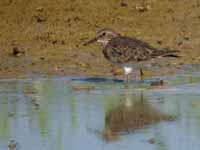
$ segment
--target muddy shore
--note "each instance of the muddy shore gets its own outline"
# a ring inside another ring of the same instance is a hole
[[[73,76],[110,77],[115,76],[120,78],[123,74],[121,70],[107,62],[102,54],[100,46],[97,44],[85,47],[81,45],[87,40],[93,37],[96,31],[102,28],[108,27],[120,32],[122,34],[127,36],[136,37],[149,43],[154,47],[175,49],[181,51],[181,58],[175,59],[171,59],[163,63],[159,60],[157,63],[161,71],[145,71],[149,74],[158,75],[176,73],[177,70],[184,70],[189,71],[186,64],[199,64],[200,62],[200,8],[200,2],[196,0],[179,0],[175,1],[171,0],[109,0],[111,1],[103,0],[100,1],[96,0],[56,0],[52,1],[46,0],[5,0],[0,2],[0,69],[0,78],[24,78],[38,76],[46,77],[59,76]]]

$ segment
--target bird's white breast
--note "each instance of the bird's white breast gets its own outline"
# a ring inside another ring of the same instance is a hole
[[[126,75],[130,74],[132,71],[133,70],[132,67],[125,66],[123,67]]]

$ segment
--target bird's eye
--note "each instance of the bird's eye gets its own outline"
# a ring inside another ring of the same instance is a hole
[[[105,36],[106,34],[107,33],[103,32],[102,35]]]

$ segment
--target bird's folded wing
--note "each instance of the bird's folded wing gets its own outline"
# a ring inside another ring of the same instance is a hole
[[[151,55],[153,58],[158,57],[181,57],[177,54],[181,51],[178,50],[174,50],[164,49],[156,49],[154,50],[153,50]]]

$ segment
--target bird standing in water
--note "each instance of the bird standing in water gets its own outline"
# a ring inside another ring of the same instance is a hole
[[[128,84],[129,80],[129,74],[133,71],[132,64],[135,63],[146,61],[154,58],[161,57],[178,57],[177,52],[180,52],[176,50],[161,49],[157,49],[151,46],[147,43],[137,39],[120,35],[120,34],[110,29],[103,29],[99,31],[98,30],[96,37],[84,43],[84,46],[96,42],[100,42],[103,47],[103,53],[106,59],[112,63],[116,64],[122,67],[123,67],[126,77],[126,81]],[[142,79],[143,73],[142,69],[141,68],[140,71],[140,75]]]

